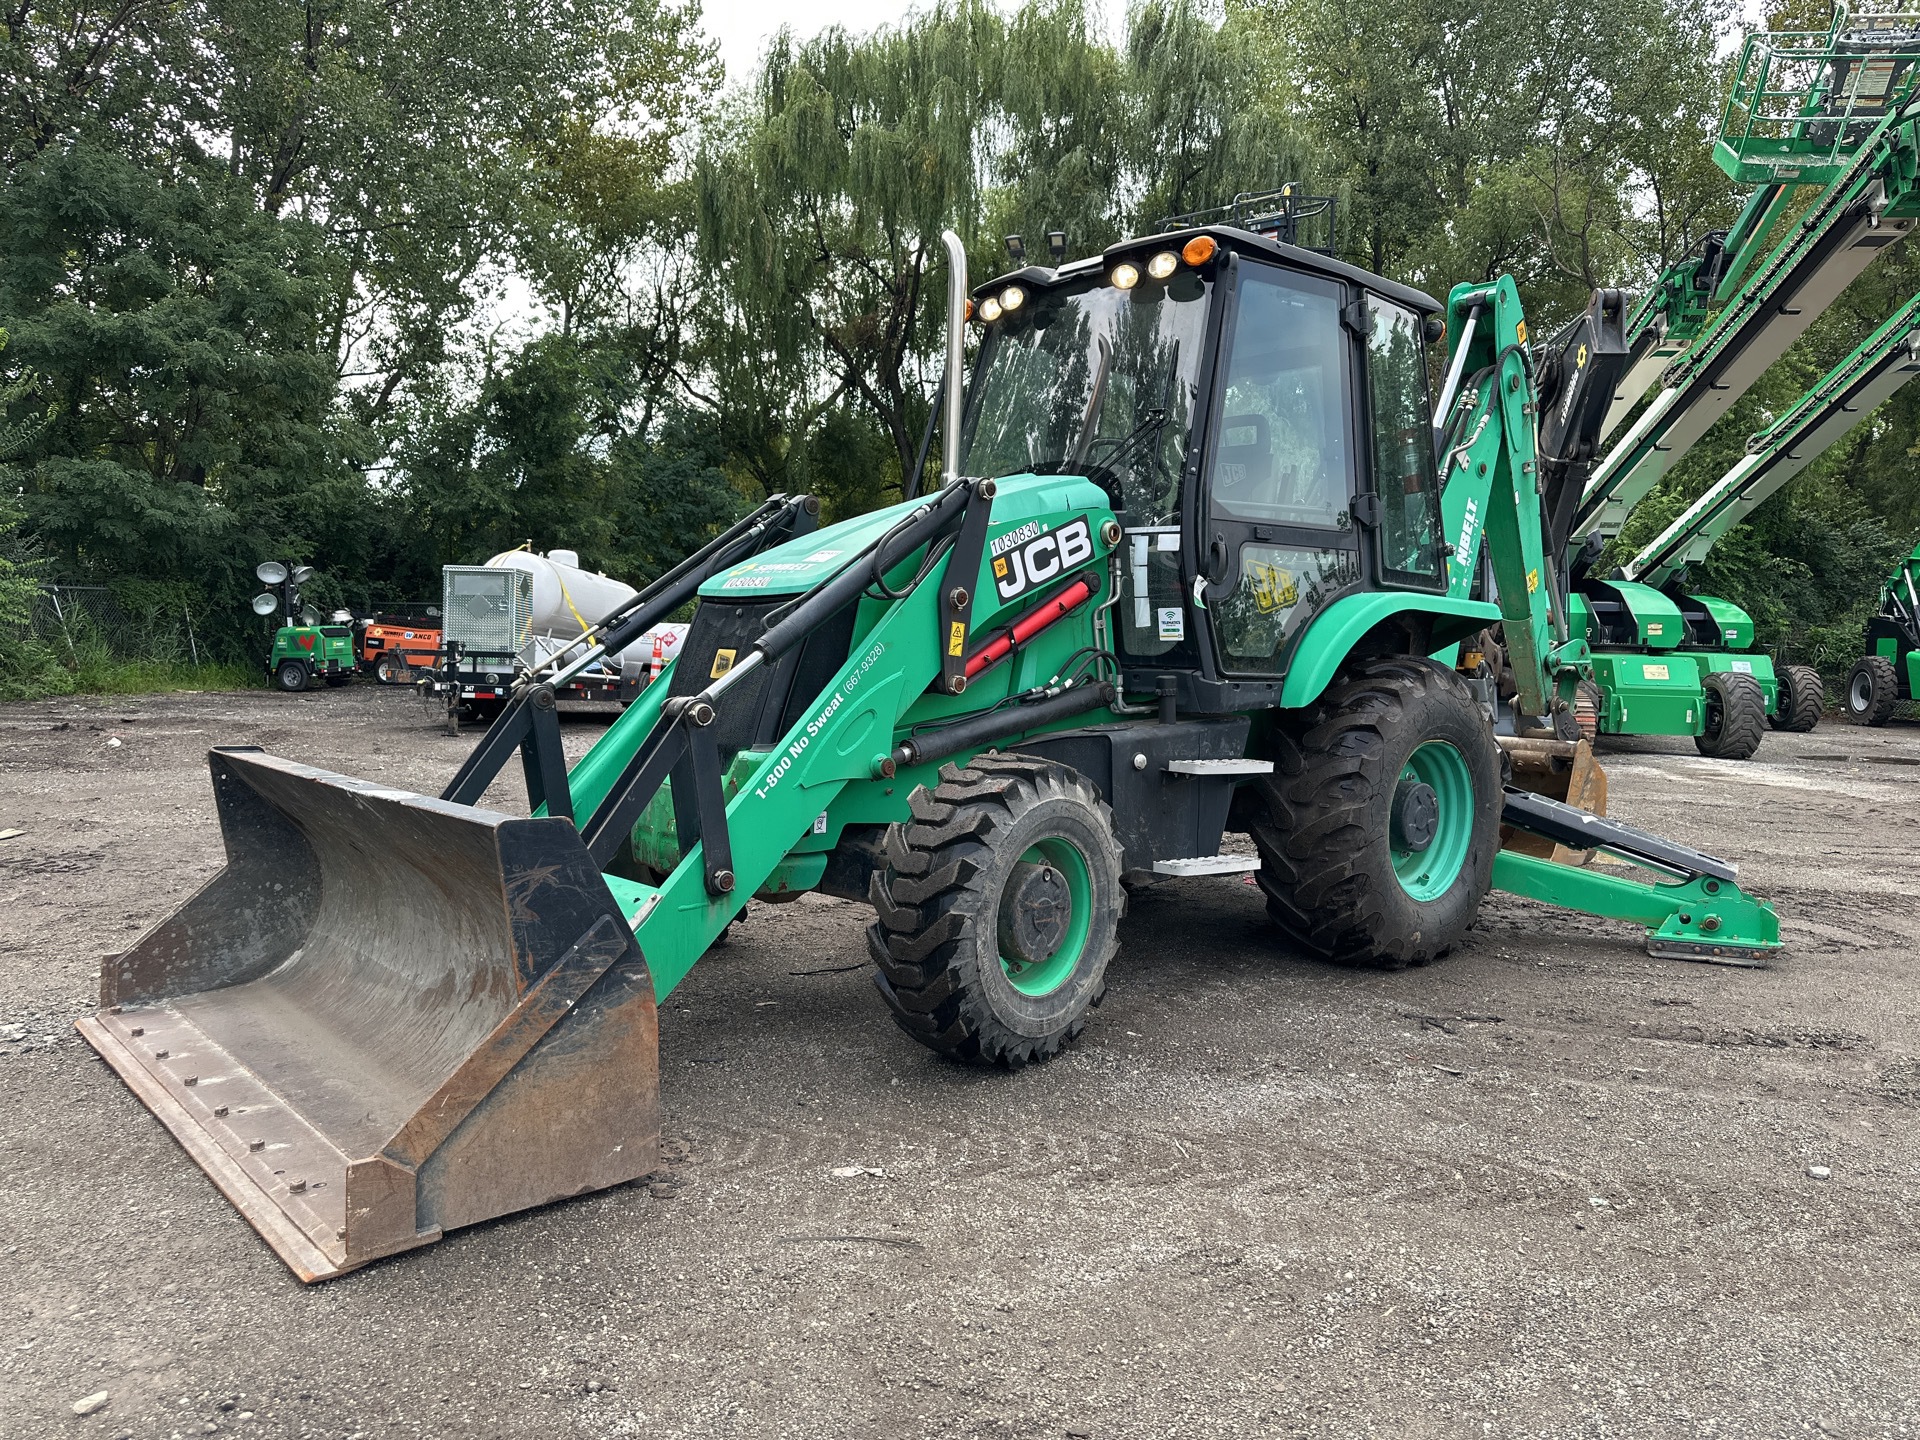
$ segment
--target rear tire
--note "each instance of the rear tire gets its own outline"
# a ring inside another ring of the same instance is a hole
[[[306,690],[310,682],[310,671],[305,662],[294,659],[288,659],[280,662],[274,673],[275,685],[284,692],[298,692]]]
[[[1843,702],[1847,718],[1853,723],[1876,727],[1885,725],[1892,717],[1899,703],[1898,680],[1893,664],[1882,655],[1865,656],[1855,664],[1849,676]]]
[[[1733,672],[1715,672],[1703,676],[1703,732],[1694,737],[1699,754],[1714,758],[1745,760],[1753,755],[1764,737],[1767,721],[1764,693],[1757,680],[1748,674]]]
[[[1792,733],[1807,733],[1815,729],[1824,713],[1824,683],[1818,672],[1810,666],[1788,665],[1781,668],[1778,678],[1780,692],[1777,714],[1768,717],[1768,724],[1775,730]]]
[[[914,820],[888,827],[885,867],[874,873],[869,894],[878,916],[869,930],[869,948],[878,969],[874,980],[902,1029],[922,1044],[946,1056],[1015,1068],[1051,1058],[1085,1029],[1091,1009],[1101,1001],[1127,895],[1121,886],[1122,855],[1108,809],[1089,780],[1073,769],[1027,756],[981,755],[965,766],[945,765],[936,789],[917,788],[909,801]]]
[[[1258,878],[1272,919],[1294,942],[1331,962],[1394,969],[1427,963],[1446,954],[1470,925],[1487,890],[1499,837],[1501,757],[1484,715],[1460,677],[1424,658],[1398,657],[1358,661],[1303,712],[1275,712],[1275,772],[1255,782],[1265,808],[1251,828],[1263,864]]]

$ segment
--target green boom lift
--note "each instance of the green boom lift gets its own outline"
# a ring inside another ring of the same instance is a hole
[[[1851,669],[1843,697],[1843,707],[1849,721],[1878,727],[1891,720],[1900,703],[1920,699],[1920,544],[1916,544],[1912,553],[1896,564],[1881,589],[1879,608],[1865,628],[1865,654]]]
[[[1625,567],[1611,584],[1589,580],[1586,593],[1612,593],[1623,600],[1617,613],[1644,610],[1649,602],[1626,603],[1626,596],[1651,590],[1669,599],[1679,611],[1686,638],[1702,664],[1737,668],[1747,661],[1727,653],[1751,638],[1751,621],[1727,601],[1689,596],[1686,583],[1687,566],[1704,558],[1719,539],[1905,384],[1920,375],[1920,296],[1903,306],[1771,425],[1749,439],[1746,454]],[[1779,669],[1780,702],[1769,719],[1774,728],[1802,732],[1814,729],[1825,705],[1821,677],[1811,667],[1788,665]],[[1634,686],[1629,682],[1603,686],[1612,702],[1621,704]],[[1606,657],[1610,664],[1624,667],[1639,663],[1631,654]],[[1711,648],[1726,637],[1724,649]]]
[[[873,982],[906,1036],[948,1057],[1015,1067],[1049,1058],[1083,1030],[1106,987],[1129,886],[1169,877],[1254,874],[1284,940],[1331,962],[1397,966],[1434,961],[1458,942],[1491,886],[1642,926],[1654,955],[1758,965],[1779,945],[1776,918],[1723,861],[1501,781],[1551,753],[1585,648],[1567,634],[1542,515],[1578,488],[1614,376],[1560,355],[1542,359],[1540,392],[1577,420],[1536,430],[1523,320],[1510,280],[1453,306],[1480,317],[1458,327],[1444,477],[1434,447],[1426,352],[1442,331],[1435,301],[1383,278],[1233,226],[1205,226],[1128,242],[1059,268],[1028,266],[972,293],[980,354],[963,402],[964,256],[953,236],[942,484],[935,494],[818,530],[811,501],[779,496],[596,627],[593,643],[614,649],[698,593],[691,629],[674,663],[569,772],[545,684],[524,685],[440,798],[423,797],[236,747],[210,755],[229,866],[177,913],[102,967],[102,1010],[80,1028],[300,1276],[321,1279],[475,1221],[647,1174],[657,1157],[656,1010],[752,896],[779,902],[812,888],[872,903]],[[1482,691],[1439,652],[1502,622],[1520,674],[1516,733],[1500,744]],[[520,755],[532,818],[480,808],[489,782]],[[1610,851],[1652,879],[1553,861],[1553,849]],[[1498,584],[1492,600],[1467,594],[1453,567],[1476,573],[1484,551]],[[1222,852],[1227,830],[1250,835],[1251,854]],[[1442,509],[1476,523],[1443,536]]]
[[[1737,183],[1761,183],[1736,226],[1727,253],[1707,267],[1713,286],[1680,286],[1671,272],[1629,320],[1629,350],[1659,326],[1646,318],[1649,303],[1667,303],[1666,337],[1675,344],[1691,336],[1659,373],[1660,389],[1591,471],[1570,528],[1571,614],[1592,645],[1595,689],[1587,696],[1598,733],[1691,735],[1706,755],[1746,759],[1767,728],[1805,728],[1818,714],[1818,691],[1803,668],[1781,677],[1767,654],[1752,652],[1752,618],[1728,600],[1689,592],[1678,569],[1653,584],[1625,573],[1603,579],[1591,564],[1634,507],[1861,272],[1910,231],[1920,213],[1920,100],[1920,28],[1898,16],[1857,23],[1840,6],[1829,32],[1755,35],[1748,39],[1714,155]],[[1639,398],[1650,369],[1631,363],[1608,414],[1616,422]],[[1817,186],[1819,191],[1795,214],[1764,261],[1754,258],[1798,191]],[[1708,546],[1724,531],[1709,522],[1701,537]],[[1722,307],[1710,324],[1700,323],[1713,305]],[[1686,307],[1659,298],[1687,295]],[[1818,386],[1806,403],[1821,408]]]

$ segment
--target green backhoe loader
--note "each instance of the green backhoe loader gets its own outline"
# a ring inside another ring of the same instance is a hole
[[[1267,903],[1275,952],[1390,968],[1435,961],[1459,943],[1490,887],[1638,925],[1652,954],[1753,966],[1779,948],[1773,909],[1740,888],[1733,865],[1549,797],[1585,752],[1558,734],[1587,663],[1585,639],[1570,632],[1551,539],[1578,496],[1617,371],[1615,347],[1532,356],[1512,281],[1455,292],[1452,360],[1436,446],[1427,352],[1444,332],[1440,305],[1399,284],[1234,226],[1149,236],[1057,268],[1029,266],[968,293],[960,241],[947,236],[952,273],[940,488],[892,508],[819,529],[810,499],[778,496],[603,621],[577,664],[625,642],[698,594],[690,631],[674,663],[569,771],[552,711],[560,670],[527,681],[440,798],[425,797],[237,747],[210,755],[228,868],[102,971],[102,1009],[79,1028],[301,1277],[322,1279],[484,1218],[646,1175],[657,1160],[656,1010],[747,903],[818,890],[871,903],[873,982],[906,1038],[957,1059],[1017,1068],[1052,1057],[1086,1028],[1114,973],[1128,888],[1168,877],[1255,876]],[[1503,707],[1469,641],[1502,625],[1517,691]],[[481,808],[487,787],[519,756],[533,812],[527,819]],[[971,311],[979,357],[963,388],[963,315]],[[1638,869],[1559,862],[1598,849]],[[1617,332],[1618,296],[1595,306]]]

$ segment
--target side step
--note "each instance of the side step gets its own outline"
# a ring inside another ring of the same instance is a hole
[[[1261,863],[1258,854],[1219,854],[1214,856],[1179,858],[1155,861],[1152,868],[1155,873],[1175,877],[1191,877],[1251,873],[1259,870]]]

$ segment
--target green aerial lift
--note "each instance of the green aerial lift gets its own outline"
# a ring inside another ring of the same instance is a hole
[[[1426,366],[1441,307],[1420,292],[1238,227],[1206,226],[1127,242],[1057,269],[1030,265],[969,294],[953,235],[941,488],[934,494],[816,531],[813,501],[778,496],[594,628],[589,647],[616,648],[698,594],[678,659],[569,771],[546,684],[524,685],[440,798],[427,798],[234,746],[210,755],[229,866],[179,911],[102,968],[102,1010],[79,1027],[300,1276],[318,1280],[487,1217],[637,1177],[657,1164],[656,1010],[752,897],[781,902],[812,888],[872,903],[873,983],[907,1037],[947,1057],[1014,1067],[1048,1059],[1085,1029],[1112,972],[1128,887],[1168,877],[1255,876],[1282,952],[1384,967],[1428,963],[1458,944],[1490,886],[1642,926],[1654,955],[1761,964],[1780,942],[1772,908],[1741,890],[1733,865],[1502,781],[1551,771],[1580,750],[1554,737],[1583,672],[1585,641],[1568,634],[1544,516],[1568,513],[1616,376],[1576,353],[1530,360],[1512,281],[1457,292],[1443,459],[1437,461]],[[1483,660],[1454,647],[1503,624],[1518,691],[1498,741]],[[519,754],[534,817],[480,809],[488,784]],[[1608,850],[1652,879],[1549,859],[1556,850]],[[980,351],[963,404],[962,325],[971,308]],[[1535,428],[1536,394],[1570,421]],[[1250,835],[1251,854],[1222,849],[1227,831]]]
[[[1920,544],[1916,544],[1911,554],[1898,562],[1882,587],[1878,611],[1867,623],[1865,634],[1866,653],[1850,671],[1842,702],[1848,720],[1875,727],[1888,723],[1901,703],[1920,699],[1920,577]]]
[[[1714,156],[1734,181],[1760,185],[1725,242],[1669,272],[1629,320],[1629,377],[1615,393],[1608,415],[1616,424],[1651,385],[1648,355],[1666,358],[1660,388],[1592,470],[1570,525],[1571,615],[1592,643],[1595,687],[1588,698],[1599,734],[1690,734],[1708,756],[1747,758],[1767,728],[1807,728],[1818,716],[1819,700],[1810,671],[1777,676],[1770,656],[1752,651],[1753,621],[1733,602],[1685,590],[1683,570],[1668,569],[1655,584],[1629,574],[1601,577],[1592,564],[1635,506],[1865,268],[1909,233],[1920,214],[1920,98],[1915,95],[1920,29],[1882,17],[1867,27],[1838,7],[1829,32],[1755,35],[1747,43]],[[1755,256],[1800,191],[1818,188],[1762,261]],[[1708,546],[1725,530],[1710,523],[1702,538]]]
[[[1749,439],[1746,454],[1626,566],[1610,585],[1588,580],[1586,593],[1640,594],[1652,589],[1679,609],[1686,642],[1705,665],[1739,667],[1743,659],[1730,653],[1751,638],[1751,622],[1727,602],[1687,594],[1687,566],[1704,558],[1719,539],[1905,384],[1920,375],[1920,297],[1913,298],[1767,428]],[[1825,706],[1821,677],[1811,667],[1788,665],[1779,670],[1781,701],[1768,720],[1775,728],[1801,732],[1813,730]],[[1630,686],[1602,684],[1617,704]],[[1649,601],[1622,604],[1621,611],[1644,612]],[[1634,664],[1630,656],[1608,657],[1616,665]]]

